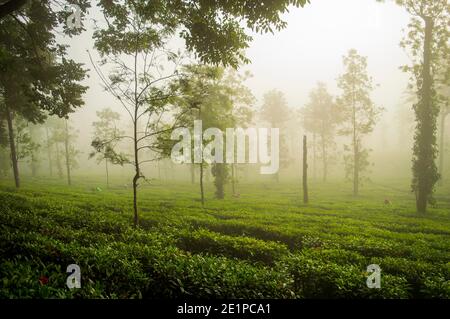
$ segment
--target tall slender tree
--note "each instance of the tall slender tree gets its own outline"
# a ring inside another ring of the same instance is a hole
[[[440,74],[449,74],[449,51],[448,47],[450,10],[447,0],[396,0],[396,2],[406,8],[411,16],[407,35],[400,45],[409,51],[412,58],[412,64],[403,67],[403,71],[411,73],[411,88],[416,90],[418,102],[414,105],[416,120],[416,128],[414,137],[413,156],[413,170],[412,190],[416,196],[416,208],[418,213],[426,213],[428,203],[434,203],[433,192],[439,177],[436,161],[438,152],[437,141],[437,120],[440,110],[439,100],[436,91],[437,82]],[[442,72],[443,67],[446,71]]]
[[[364,148],[363,143],[363,137],[373,131],[377,119],[382,110],[381,108],[375,106],[370,97],[370,94],[373,89],[372,80],[367,73],[367,58],[360,55],[355,49],[351,49],[346,56],[342,57],[345,71],[338,79],[338,87],[342,90],[342,94],[337,100],[343,120],[340,132],[343,135],[350,136],[351,140],[350,144],[345,146],[345,150],[348,152],[345,158],[347,176],[353,183],[353,193],[356,197],[359,193],[360,184],[363,178],[363,172],[369,167],[369,149]]]

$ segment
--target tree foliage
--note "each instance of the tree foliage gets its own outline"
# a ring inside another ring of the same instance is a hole
[[[85,78],[86,73],[81,64],[77,63],[68,57],[67,52],[68,46],[57,42],[56,37],[57,33],[72,36],[80,33],[83,28],[69,28],[66,24],[66,19],[70,13],[59,3],[51,1],[41,1],[33,0],[27,2],[0,20],[0,91],[2,95],[3,102],[0,109],[1,117],[6,119],[8,123],[8,129],[16,187],[20,186],[19,172],[14,140],[13,118],[17,115],[32,123],[42,123],[49,114],[64,117],[85,103],[80,98],[87,88],[79,83]],[[68,1],[67,3],[77,3],[84,12],[89,6],[88,1]]]
[[[372,79],[367,73],[367,58],[360,55],[355,49],[351,49],[346,56],[343,57],[344,73],[338,78],[338,87],[341,89],[342,93],[337,100],[343,120],[340,129],[340,134],[351,137],[351,143],[345,146],[345,150],[350,154],[345,155],[346,170],[347,176],[353,183],[353,191],[354,195],[358,195],[360,182],[363,180],[363,172],[368,169],[370,163],[368,159],[369,150],[364,148],[363,143],[363,137],[373,131],[377,119],[382,110],[381,108],[375,106],[371,99],[370,94],[373,89]]]
[[[291,111],[288,106],[284,93],[278,90],[274,89],[264,94],[263,99],[263,104],[261,108],[260,115],[261,119],[269,123],[272,128],[279,128],[281,132],[286,126],[287,122],[290,118],[291,114]],[[286,141],[283,134],[280,134],[280,166],[284,168],[289,165],[289,152]],[[279,177],[278,171],[273,177],[278,181]]]
[[[309,102],[301,111],[303,126],[307,131],[319,137],[319,143],[321,151],[323,180],[327,180],[329,161],[331,156],[330,151],[335,145],[334,139],[337,133],[337,126],[341,121],[341,117],[340,110],[337,106],[324,83],[319,82],[316,88],[311,91],[309,97]]]
[[[416,1],[408,0],[397,0],[396,2],[406,8],[412,17],[408,26],[408,33],[400,45],[408,51],[412,58],[412,63],[401,68],[411,74],[410,88],[417,91],[417,102],[413,107],[416,118],[416,128],[414,137],[413,156],[413,170],[412,190],[416,195],[417,212],[426,213],[427,203],[434,203],[433,193],[435,185],[439,179],[439,173],[435,162],[438,154],[437,139],[437,119],[441,110],[448,103],[443,95],[438,93],[438,88],[441,93],[443,88],[448,87],[450,70],[449,66],[450,54],[448,46],[450,10],[450,6],[446,0],[427,1],[423,0]]]

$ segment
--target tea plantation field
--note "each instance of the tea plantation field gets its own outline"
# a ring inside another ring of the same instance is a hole
[[[212,187],[208,189],[206,207],[202,208],[198,198],[198,186],[189,184],[145,184],[140,189],[141,226],[137,229],[132,228],[132,190],[118,182],[109,189],[97,188],[95,179],[78,179],[71,188],[56,181],[25,181],[22,189],[16,191],[10,182],[0,182],[0,298],[187,298],[191,297],[218,298],[450,298],[450,188],[440,188],[436,195],[438,202],[425,217],[415,213],[413,196],[408,189],[408,181],[367,184],[358,198],[352,198],[350,185],[342,183],[311,184],[311,202],[307,207],[301,203],[299,184],[238,184],[240,196],[214,201]],[[66,284],[66,266],[74,263],[81,267],[81,289],[67,289]],[[366,286],[366,267],[377,263],[381,268],[381,289],[371,289]]]

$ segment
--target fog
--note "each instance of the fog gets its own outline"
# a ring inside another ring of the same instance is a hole
[[[156,299],[146,309],[181,315],[187,314],[280,315],[280,310],[292,313],[308,305],[302,301],[297,308],[294,299],[450,299],[449,263],[450,257],[450,67],[449,33],[450,7],[447,0],[212,0],[114,0],[104,1],[70,0],[0,0],[0,283],[0,299]]]
[[[240,66],[239,73],[250,72],[253,76],[244,82],[256,98],[252,106],[256,113],[256,121],[266,92],[276,89],[282,92],[292,113],[289,129],[281,132],[288,141],[290,165],[281,169],[280,176],[287,179],[296,179],[300,178],[301,138],[306,133],[301,125],[298,110],[307,104],[310,91],[320,82],[325,83],[330,94],[336,97],[341,93],[337,86],[337,79],[344,71],[342,57],[353,47],[361,55],[367,57],[369,76],[373,78],[374,88],[371,97],[375,105],[384,108],[373,131],[364,138],[364,144],[370,149],[371,179],[407,178],[411,176],[410,168],[413,127],[412,102],[408,100],[407,87],[409,75],[400,70],[400,66],[411,63],[407,53],[399,45],[405,33],[409,18],[407,11],[393,3],[380,3],[370,0],[317,0],[302,8],[293,8],[282,16],[287,23],[287,28],[273,34],[262,34],[252,33],[253,40],[245,53],[252,63]],[[94,174],[103,174],[103,168],[87,157],[92,150],[93,129],[91,123],[96,120],[96,112],[107,107],[122,115],[122,128],[129,128],[128,117],[119,101],[106,92],[89,58],[90,53],[96,65],[101,58],[93,47],[94,20],[101,24],[102,15],[94,6],[87,16],[81,17],[87,32],[73,38],[61,37],[57,40],[70,45],[69,53],[75,61],[84,63],[90,76],[82,83],[90,88],[84,96],[85,105],[70,116],[70,123],[78,133],[75,143],[80,152],[78,159],[79,164],[73,175]],[[343,145],[348,142],[348,137],[336,136],[336,145],[330,177],[343,178]],[[188,178],[183,166],[174,168],[169,159],[164,162],[181,179]],[[158,178],[162,173],[156,169],[157,164],[151,164],[146,167],[151,178]],[[184,42],[179,39],[172,39],[169,48],[184,50]],[[128,170],[114,166],[112,173],[127,176]],[[310,158],[310,168],[320,167]],[[109,69],[102,68],[103,74],[108,74]],[[185,62],[194,62],[192,57]]]

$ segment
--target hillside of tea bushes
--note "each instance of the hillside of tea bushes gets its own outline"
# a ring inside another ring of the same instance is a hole
[[[311,184],[311,205],[302,205],[299,184],[239,184],[240,198],[229,197],[222,201],[213,199],[213,189],[208,189],[206,207],[201,209],[196,185],[184,184],[173,185],[155,184],[142,186],[140,193],[141,225],[137,230],[132,227],[132,191],[119,183],[109,189],[93,187],[94,181],[81,180],[72,187],[63,186],[54,181],[27,181],[22,189],[16,191],[9,182],[0,182],[0,298],[213,298],[450,298],[450,188],[440,189],[436,196],[439,202],[425,217],[414,213],[414,201],[406,183],[367,184],[359,198],[352,198],[349,184]],[[74,263],[80,265],[82,288],[70,290],[66,286],[66,266]],[[382,268],[381,289],[369,289],[366,285],[366,267],[376,263]]]

